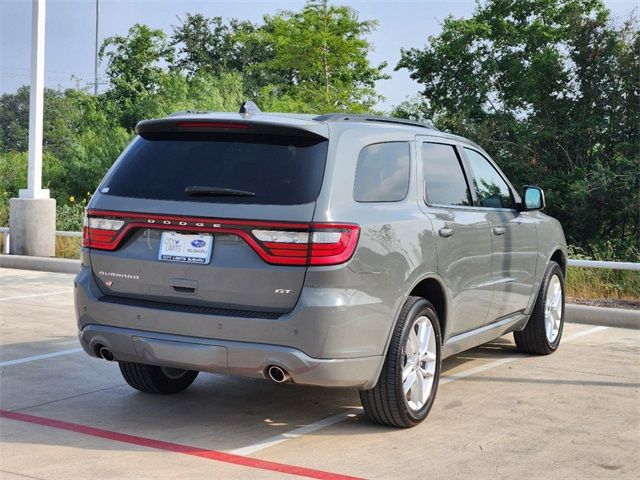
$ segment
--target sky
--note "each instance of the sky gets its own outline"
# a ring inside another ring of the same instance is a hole
[[[369,58],[373,64],[388,61],[386,72],[391,75],[391,79],[378,81],[377,90],[386,98],[377,107],[382,110],[390,110],[392,106],[419,92],[419,85],[410,79],[407,70],[392,71],[400,58],[400,48],[424,47],[429,36],[440,33],[442,20],[449,15],[456,17],[470,17],[474,11],[475,0],[418,1],[414,0],[334,0],[336,4],[349,5],[360,13],[360,19],[375,19],[379,21],[378,29],[368,37],[375,47]],[[226,19],[235,18],[260,22],[264,14],[274,14],[281,9],[300,10],[305,0],[99,0],[99,42],[108,36],[125,34],[132,24],[143,23],[169,33],[172,25],[179,23],[178,18],[188,13],[201,13],[208,17],[220,16]],[[46,0],[45,86],[51,88],[84,87],[93,83],[95,36],[95,0]],[[31,0],[0,0],[0,93],[14,92],[19,86],[29,83],[30,60]],[[617,19],[625,18],[639,5],[640,0],[604,0]]]

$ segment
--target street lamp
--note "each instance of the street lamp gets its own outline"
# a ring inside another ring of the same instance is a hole
[[[45,33],[45,0],[32,0],[31,72],[30,87],[28,177],[27,188],[19,190],[19,198],[10,198],[10,253],[23,255],[46,256],[55,256],[55,237],[56,201],[50,198],[49,189],[42,189],[43,108]]]

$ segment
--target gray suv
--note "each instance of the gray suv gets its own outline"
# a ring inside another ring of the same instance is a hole
[[[389,118],[339,114],[312,116],[262,113],[248,101],[238,113],[182,113],[137,124],[137,136],[110,169],[89,204],[85,222],[81,270],[74,284],[80,343],[89,355],[117,362],[126,381],[140,391],[165,395],[186,389],[201,371],[330,387],[358,388],[367,417],[382,424],[409,428],[426,418],[436,395],[442,359],[513,331],[518,349],[529,354],[550,354],[558,348],[563,328],[566,243],[560,223],[542,213],[545,198],[538,187],[526,186],[521,197],[487,153],[473,142],[420,123]]]

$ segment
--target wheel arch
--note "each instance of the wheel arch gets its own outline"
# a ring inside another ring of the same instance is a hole
[[[434,272],[429,272],[420,276],[411,283],[405,290],[405,294],[400,300],[393,317],[382,356],[380,363],[373,382],[366,385],[364,389],[372,389],[376,384],[384,363],[393,333],[403,307],[408,297],[415,295],[426,299],[434,306],[439,321],[443,346],[446,340],[446,328],[448,324],[448,314],[450,301],[447,294],[444,281]]]
[[[562,270],[564,276],[566,277],[568,264],[566,255],[561,248],[556,248],[553,252],[548,261],[554,261],[559,264]]]
[[[550,252],[547,257],[544,266],[541,270],[540,276],[536,279],[530,300],[524,314],[531,315],[539,294],[543,279],[546,275],[551,262],[555,262],[558,263],[562,271],[565,281],[566,281],[568,262],[566,247],[562,245],[558,245],[548,251]]]
[[[391,337],[403,306],[409,296],[419,296],[427,300],[432,303],[436,311],[440,324],[443,343],[444,343],[446,333],[446,328],[448,324],[449,301],[444,281],[434,272],[431,272],[423,274],[416,278],[404,288],[405,293],[397,305],[385,345],[383,356],[386,356]]]
[[[408,295],[409,296],[416,296],[424,298],[432,304],[437,314],[443,339],[444,339],[447,323],[447,302],[444,287],[440,281],[434,277],[427,277],[422,280],[412,288]]]

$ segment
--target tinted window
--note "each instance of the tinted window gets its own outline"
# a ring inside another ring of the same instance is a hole
[[[497,171],[485,157],[472,149],[464,148],[474,175],[474,187],[477,194],[480,205],[484,207],[501,208],[514,208],[514,202],[511,196],[509,187]]]
[[[424,169],[424,176],[427,199],[431,204],[469,206],[471,202],[467,183],[457,155],[453,146],[449,145],[430,143],[423,143],[422,154]]]
[[[405,198],[408,191],[410,156],[409,144],[405,142],[391,142],[370,145],[362,149],[358,158],[354,189],[354,199],[359,202],[386,202],[399,201]]]
[[[328,141],[305,138],[274,135],[202,134],[164,134],[160,137],[137,138],[103,188],[108,188],[108,194],[129,197],[171,200],[184,200],[206,202],[290,205],[308,203],[316,200],[322,184]],[[195,196],[185,193],[185,187],[198,186],[232,189],[255,193],[255,196]]]

